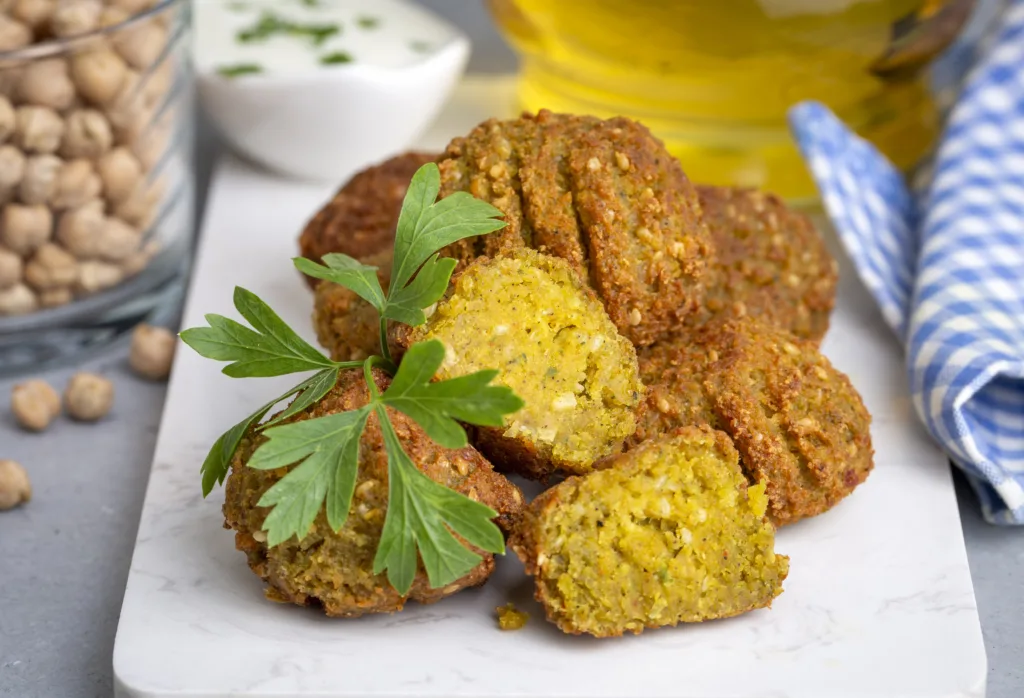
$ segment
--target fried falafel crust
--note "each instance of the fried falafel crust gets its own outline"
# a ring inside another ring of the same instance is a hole
[[[373,562],[383,526],[387,504],[387,460],[378,419],[371,414],[360,443],[359,468],[351,510],[345,525],[337,532],[332,531],[322,508],[308,534],[300,541],[294,537],[269,550],[261,527],[270,510],[256,505],[264,493],[291,469],[260,470],[245,467],[248,460],[265,438],[253,429],[247,433],[234,457],[227,482],[224,509],[225,527],[235,530],[236,548],[246,554],[250,568],[267,583],[266,596],[273,601],[320,606],[328,616],[353,617],[371,613],[391,613],[401,610],[408,599],[430,604],[468,587],[484,584],[494,567],[493,555],[477,550],[483,560],[466,576],[443,588],[431,589],[421,565],[407,597],[400,596],[388,582],[385,574],[373,574]],[[433,480],[499,511],[498,525],[508,533],[524,505],[519,489],[495,471],[474,448],[444,449],[432,441],[412,420],[398,412],[387,410],[403,448],[419,469]],[[323,400],[285,422],[295,422],[356,409],[368,403],[368,391],[361,371],[347,371]],[[376,368],[374,374],[378,389],[385,390],[390,380]]]
[[[392,249],[401,204],[413,175],[424,164],[435,161],[439,155],[433,153],[407,152],[370,167],[356,174],[339,189],[330,201],[325,204],[306,225],[299,238],[300,255],[319,263],[327,253],[343,253],[361,261],[366,257]],[[319,285],[318,280],[307,277],[307,282],[312,286]]]
[[[697,193],[679,165],[645,127],[624,117],[607,120],[542,112],[507,121],[489,120],[465,136],[451,141],[441,162],[441,197],[463,190],[498,207],[508,224],[502,231],[457,242],[443,252],[467,264],[480,255],[492,256],[500,252],[526,246],[565,259],[598,294],[619,331],[638,346],[652,344],[697,308],[702,300],[705,263],[711,252],[710,236],[703,221]]]
[[[627,442],[628,448],[680,426],[707,423],[731,436],[740,454],[740,462],[750,482],[766,484],[770,517],[779,527],[827,511],[865,481],[873,467],[870,415],[848,377],[834,368],[810,341],[802,341],[761,319],[748,317],[736,320],[719,320],[692,332],[685,332],[639,352],[641,375],[648,388],[647,410],[643,413],[636,433]]]
[[[801,338],[820,343],[828,328],[830,314],[834,306],[837,278],[837,265],[810,219],[801,213],[789,209],[777,196],[750,189],[726,187],[698,186],[697,191],[715,251],[707,269],[705,298],[699,311],[688,317],[688,323],[695,327],[717,318],[726,319],[749,315],[759,317]]]
[[[610,637],[651,628],[732,616],[769,605],[782,590],[781,585],[788,572],[788,557],[774,554],[774,528],[765,518],[766,499],[762,485],[748,486],[738,464],[736,451],[728,437],[705,426],[683,428],[612,459],[590,475],[571,477],[538,496],[525,511],[509,543],[536,582],[535,594],[549,620],[568,633]]]
[[[313,323],[320,345],[327,349],[332,359],[336,361],[358,361],[381,352],[379,314],[374,306],[346,287],[324,280],[314,288],[314,300]],[[382,288],[388,290],[393,256],[392,250],[388,250],[361,258],[362,263],[378,267],[377,276]]]
[[[500,469],[542,481],[557,471],[580,473],[589,471],[596,460],[621,450],[624,439],[634,431],[644,388],[639,379],[635,347],[619,334],[592,289],[586,286],[566,261],[523,247],[489,258],[481,258],[458,273],[448,291],[424,326],[413,328],[398,325],[391,334],[397,357],[414,342],[435,339],[444,342],[447,355],[437,377],[449,378],[487,369],[499,369],[495,382],[512,388],[526,403],[524,408],[508,417],[503,428],[477,427],[471,431],[473,444]]]

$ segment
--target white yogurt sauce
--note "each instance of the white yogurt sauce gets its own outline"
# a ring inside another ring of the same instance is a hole
[[[242,66],[269,75],[295,75],[317,70],[342,70],[349,66],[365,64],[386,68],[400,68],[422,61],[457,35],[452,27],[410,4],[393,0],[197,0],[193,3],[194,21],[194,57],[196,70],[201,73],[229,72]],[[339,31],[317,44],[311,36],[274,33],[261,40],[241,41],[238,35],[256,26],[265,15],[302,27],[338,27]],[[340,62],[323,63],[329,56]]]

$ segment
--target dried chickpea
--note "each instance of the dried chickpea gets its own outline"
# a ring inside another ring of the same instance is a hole
[[[3,209],[0,219],[0,241],[9,249],[23,256],[30,254],[40,247],[50,239],[52,228],[52,213],[48,207],[41,205],[29,206],[12,203],[8,203]]]
[[[159,191],[145,186],[143,182],[139,184],[127,198],[115,205],[113,213],[118,217],[142,230],[146,230],[152,222],[155,212],[155,208],[159,199]]]
[[[113,136],[109,122],[101,112],[93,109],[78,109],[69,113],[66,120],[66,129],[60,153],[66,158],[71,159],[83,157],[93,159],[100,156],[111,148],[113,141]]]
[[[78,54],[71,59],[71,76],[80,94],[91,102],[101,105],[109,103],[119,95],[126,76],[127,66],[119,55],[107,47]]]
[[[115,7],[119,8],[133,15],[152,6],[154,4],[154,0],[109,0],[110,4]]]
[[[73,298],[72,290],[66,286],[42,291],[38,295],[38,299],[40,307],[45,308],[51,308],[56,307],[70,303]]]
[[[70,287],[78,278],[78,264],[75,258],[58,245],[47,243],[40,248],[25,266],[24,272],[25,280],[29,285],[38,291],[47,291],[55,288]]]
[[[31,500],[32,493],[31,486],[27,473],[20,464],[12,460],[0,460],[0,510],[8,510],[27,502]]]
[[[55,110],[46,107],[34,106],[21,106],[16,109],[16,118],[15,143],[25,151],[41,153],[54,153],[59,147],[64,134],[65,127],[64,122]]]
[[[115,6],[103,6],[99,19],[99,26],[104,28],[113,26],[122,23],[131,17],[130,13],[123,9]]]
[[[166,47],[167,34],[164,28],[154,22],[150,21],[138,26],[123,30],[111,40],[118,52],[131,67],[142,70],[152,66]]]
[[[103,4],[100,0],[61,0],[50,18],[50,27],[53,34],[59,37],[67,37],[90,32],[98,27]]]
[[[159,251],[160,247],[159,243],[155,240],[151,240],[144,244],[142,248],[135,251],[126,259],[122,262],[121,267],[123,273],[126,278],[136,275],[146,268]]]
[[[8,51],[23,47],[31,43],[32,39],[32,31],[28,26],[5,15],[0,14],[0,51]]]
[[[91,162],[86,159],[77,159],[63,164],[58,174],[55,189],[50,201],[53,209],[60,210],[78,207],[99,196],[102,190],[102,182],[99,176],[95,171]]]
[[[64,404],[69,415],[76,420],[85,421],[96,421],[107,415],[113,405],[114,391],[112,382],[96,374],[80,372],[72,376],[64,392]]]
[[[38,306],[38,301],[36,296],[29,287],[22,283],[18,283],[5,290],[0,290],[0,316],[9,316],[27,314],[36,310]]]
[[[97,245],[97,253],[99,257],[107,261],[118,262],[125,260],[138,249],[141,237],[140,232],[124,221],[115,217],[108,217],[105,221]]]
[[[11,145],[2,145],[0,149],[0,192],[10,192],[17,188],[23,177],[26,165],[26,158],[20,149]]]
[[[0,142],[4,142],[15,132],[17,124],[15,110],[8,98],[0,94]]]
[[[22,101],[29,104],[51,108],[59,111],[69,108],[74,102],[76,95],[75,88],[68,74],[67,62],[62,59],[56,58],[29,62],[21,73],[17,90]]]
[[[29,157],[26,162],[23,176],[18,189],[18,196],[21,202],[27,205],[45,204],[50,200],[56,189],[58,176],[64,162],[57,156],[46,154]]]
[[[47,428],[54,418],[61,413],[61,399],[56,390],[45,381],[36,378],[14,386],[11,395],[11,411],[20,427],[33,431],[41,431]]]
[[[10,10],[11,16],[33,30],[41,30],[49,21],[56,7],[56,0],[15,0]]]
[[[23,273],[23,263],[21,257],[13,252],[4,248],[0,248],[0,290],[8,289],[21,281]]]
[[[61,214],[57,224],[55,236],[58,242],[76,257],[80,259],[88,259],[97,255],[97,247],[101,232],[105,221],[103,200],[95,199],[80,206],[68,210]]]
[[[165,328],[141,324],[133,331],[129,359],[129,363],[132,369],[140,376],[154,380],[164,380],[169,375],[177,343],[175,335]]]
[[[95,164],[102,183],[105,197],[113,204],[119,203],[131,195],[138,185],[142,177],[142,167],[138,160],[129,148],[122,146],[118,146],[101,156]]]
[[[90,295],[109,288],[121,282],[124,277],[124,273],[120,267],[106,262],[87,260],[79,263],[78,277],[74,289],[78,295]]]

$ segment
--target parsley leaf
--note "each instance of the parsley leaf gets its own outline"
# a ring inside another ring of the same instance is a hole
[[[182,340],[201,355],[214,360],[231,362],[222,372],[230,377],[270,377],[337,366],[336,362],[331,361],[297,335],[273,310],[254,294],[237,286],[234,295],[235,307],[254,329],[249,328],[231,319],[215,314],[206,315],[210,327],[187,329],[180,334]]]
[[[263,73],[264,69],[260,64],[252,63],[238,63],[240,64],[227,65],[219,67],[217,71],[220,75],[229,78],[233,78],[247,75],[251,75]]]
[[[268,440],[258,448],[248,462],[248,466],[257,469],[273,469],[287,466],[298,461],[303,461],[263,494],[258,503],[260,507],[274,507],[263,523],[271,547],[296,536],[301,539],[309,529],[326,498],[328,523],[333,530],[339,530],[347,519],[357,474],[359,441],[370,412],[369,405],[360,409],[269,428],[264,432]]]
[[[481,560],[480,555],[468,549],[453,535],[452,530],[474,546],[493,553],[504,553],[504,541],[501,532],[491,520],[498,514],[488,507],[435,482],[418,470],[402,447],[382,405],[374,407],[380,423],[389,465],[389,496],[387,513],[373,568],[375,574],[387,571],[389,581],[399,594],[407,594],[415,577],[418,547],[431,588],[442,587],[459,579],[472,570]]]
[[[443,381],[430,382],[445,358],[445,347],[438,339],[414,344],[405,355],[389,387],[380,398],[381,402],[407,415],[423,428],[431,439],[447,448],[461,448],[467,444],[466,433],[456,420],[483,426],[502,426],[504,415],[517,412],[525,403],[508,387],[489,384],[498,374],[498,370],[486,370]]]
[[[332,253],[323,256],[323,265],[301,257],[292,260],[298,270],[308,276],[332,282],[348,288],[372,305],[381,313],[386,305],[385,295],[377,276],[377,267],[363,264],[351,257],[340,253]]]
[[[421,325],[426,322],[426,316],[423,310],[440,300],[446,291],[452,274],[457,264],[456,260],[449,258],[440,258],[436,253],[424,263],[416,277],[405,287],[396,289],[389,297],[383,313],[384,317],[413,326]]]
[[[497,208],[464,192],[456,192],[435,203],[440,189],[440,173],[436,163],[426,163],[414,174],[404,200],[397,225],[391,281],[391,289],[402,289],[425,261],[442,248],[461,239],[489,233],[504,227],[506,222],[496,219],[502,215]]]

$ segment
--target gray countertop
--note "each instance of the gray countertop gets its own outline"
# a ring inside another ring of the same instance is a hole
[[[13,381],[0,379],[0,457],[18,460],[30,471],[35,499],[27,506],[0,514],[0,694],[30,698],[108,697],[112,694],[111,654],[120,607],[165,394],[165,385],[138,380],[126,369],[126,349],[122,345],[83,365],[50,372],[43,376],[60,389],[74,370],[93,370],[113,379],[117,396],[113,413],[99,425],[80,425],[62,418],[43,434],[28,434],[16,428],[5,407]],[[1024,530],[993,527],[982,521],[975,498],[962,478],[957,474],[957,493],[989,661],[989,698],[1020,698],[1024,693]],[[473,70],[508,70],[512,56],[494,34],[480,4],[456,0],[424,1],[461,24],[474,38]],[[218,143],[201,127],[199,151],[199,191],[203,191]]]

